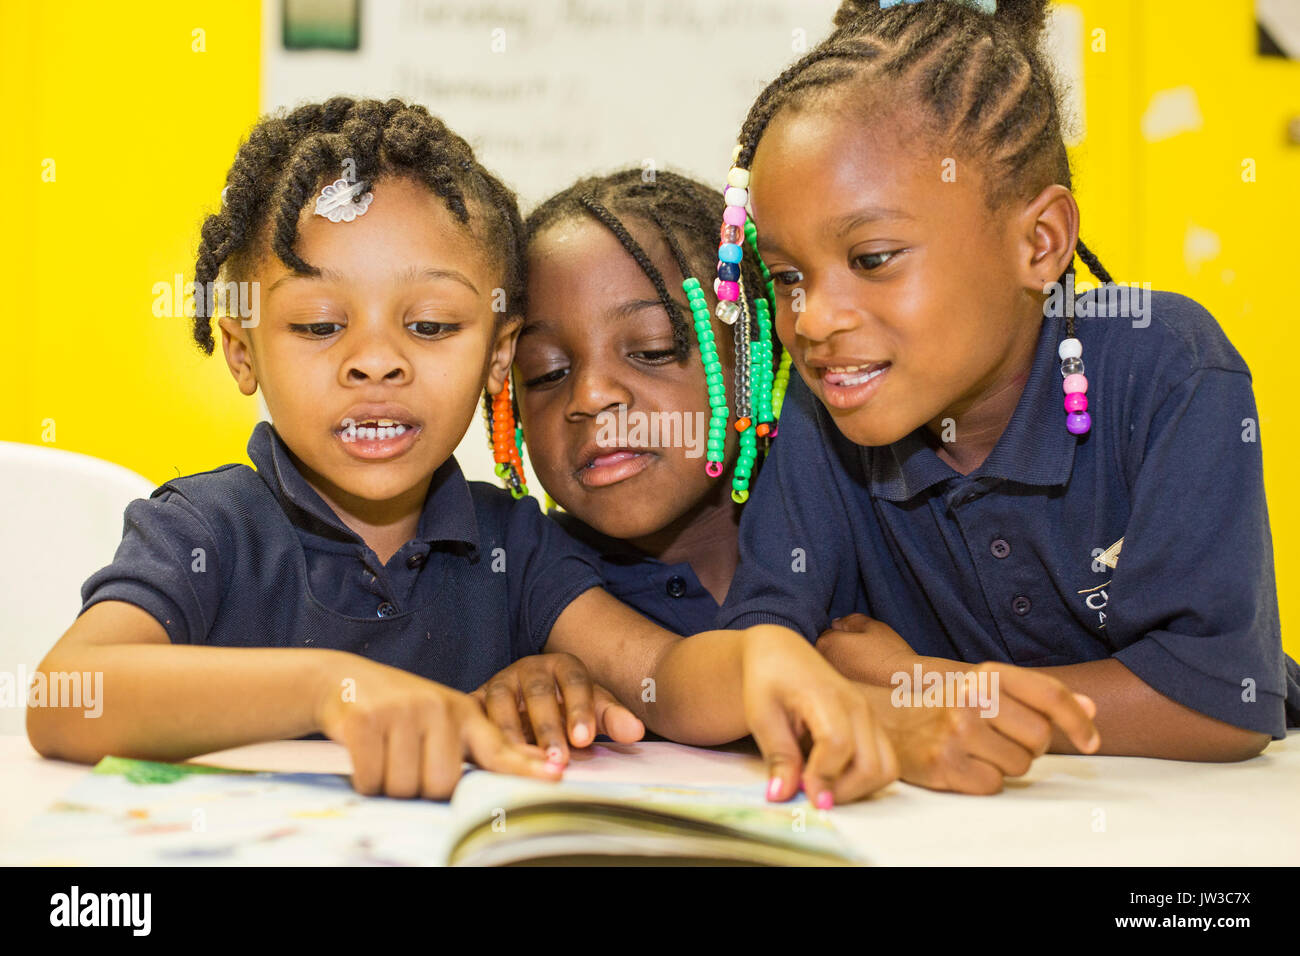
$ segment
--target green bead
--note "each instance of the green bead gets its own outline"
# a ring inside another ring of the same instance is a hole
[[[710,373],[706,374],[706,382],[710,385],[718,385],[722,384],[724,380],[722,375],[719,371],[718,373]]]
[[[724,448],[724,443],[718,439],[708,439],[706,443],[706,449],[714,451],[722,451]]]
[[[744,491],[748,489],[749,485],[748,479],[738,477],[733,479],[733,487],[738,491]]]
[[[683,288],[688,292],[700,289],[701,285],[698,279],[694,277],[689,277],[683,281]]]

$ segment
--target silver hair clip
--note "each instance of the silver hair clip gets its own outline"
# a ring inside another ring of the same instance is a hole
[[[349,222],[366,212],[373,199],[373,193],[368,191],[369,183],[365,181],[351,183],[344,179],[340,179],[324,187],[316,202],[315,213],[324,217],[333,222]]]

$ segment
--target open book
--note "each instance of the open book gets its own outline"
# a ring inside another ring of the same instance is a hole
[[[802,798],[785,804],[768,804],[757,787],[696,787],[617,782],[550,783],[473,769],[466,772],[449,803],[361,797],[340,774],[261,773],[189,764],[165,764],[108,757],[0,853],[2,863],[80,865],[433,865],[644,864],[841,865],[859,863],[825,816]]]

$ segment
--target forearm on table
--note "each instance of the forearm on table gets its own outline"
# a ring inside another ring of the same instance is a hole
[[[751,631],[718,630],[701,633],[673,642],[662,650],[652,669],[654,701],[640,703],[639,716],[650,730],[673,741],[699,746],[724,744],[744,736],[749,732],[745,719],[743,689],[744,651]]]
[[[64,653],[52,652],[40,666],[48,686],[52,673],[95,674],[102,704],[99,717],[87,716],[85,707],[47,706],[28,710],[28,734],[34,748],[44,756],[91,763],[108,754],[144,759],[177,760],[253,742],[299,737],[316,731],[316,705],[328,686],[345,676],[352,661],[364,665],[366,660],[337,650],[228,648],[123,643],[82,647]]]
[[[817,641],[816,648],[842,675],[860,683],[881,687],[893,686],[895,674],[906,673],[910,680],[915,664],[920,663],[925,671],[936,670],[969,669],[969,665],[946,659],[916,655],[901,635],[885,624],[872,620],[865,630],[827,630]]]
[[[1073,691],[1091,697],[1097,707],[1095,722],[1101,737],[1101,754],[1150,757],[1196,761],[1236,761],[1255,756],[1268,744],[1270,737],[1266,734],[1237,727],[1195,711],[1159,693],[1114,657],[1085,663],[1041,668],[1043,672],[1057,677]],[[1055,727],[1051,750],[1058,753],[1078,753]]]

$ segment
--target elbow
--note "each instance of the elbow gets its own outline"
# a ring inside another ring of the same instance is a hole
[[[1239,762],[1259,756],[1272,740],[1271,736],[1265,733],[1236,728],[1234,733],[1227,735],[1217,748],[1217,754],[1207,759],[1219,762]]]

